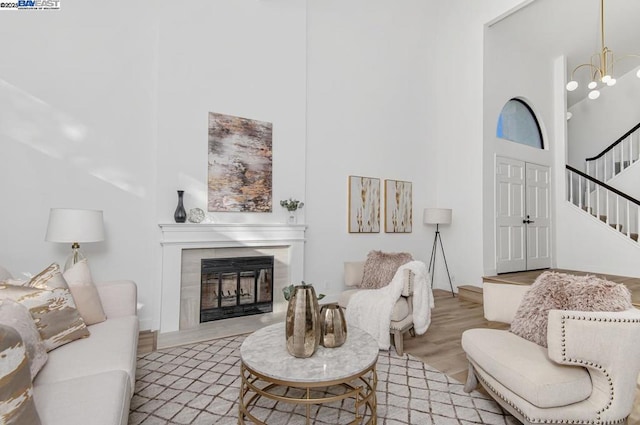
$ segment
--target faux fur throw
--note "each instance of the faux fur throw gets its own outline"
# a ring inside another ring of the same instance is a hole
[[[349,325],[358,327],[371,335],[377,340],[380,349],[388,350],[390,345],[390,330],[391,314],[395,304],[402,294],[404,270],[409,269],[415,274],[413,290],[413,319],[415,332],[420,335],[425,333],[431,321],[431,310],[434,306],[434,301],[430,283],[430,278],[425,264],[420,261],[412,261],[399,267],[388,285],[378,289],[362,290],[352,295],[346,308],[346,320]]]
[[[392,279],[400,266],[413,260],[412,255],[404,252],[398,253],[388,253],[373,250],[368,253],[366,261],[364,265],[362,282],[360,287],[369,289],[380,288],[387,285]]]
[[[612,282],[591,275],[579,276],[555,272],[544,272],[536,280],[523,298],[511,325],[510,331],[523,338],[542,346],[547,347],[547,327],[549,310],[598,311],[622,311],[632,308],[630,292],[625,285]]]

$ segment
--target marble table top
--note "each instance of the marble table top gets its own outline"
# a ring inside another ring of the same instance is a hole
[[[257,373],[279,380],[306,383],[319,383],[344,379],[359,373],[370,367],[377,361],[379,350],[378,345],[374,338],[358,328],[348,327],[346,342],[342,346],[335,348],[326,348],[320,345],[314,354],[308,358],[297,358],[289,354],[286,348],[284,323],[278,323],[263,328],[248,336],[243,342],[240,352],[242,362]]]

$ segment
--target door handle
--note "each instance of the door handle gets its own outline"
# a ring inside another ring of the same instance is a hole
[[[525,220],[523,220],[524,225],[525,224],[528,224],[535,223],[535,221],[527,219]]]

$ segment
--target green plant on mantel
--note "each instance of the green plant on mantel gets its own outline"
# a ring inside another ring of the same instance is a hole
[[[290,284],[290,285],[285,287],[282,289],[285,300],[289,301],[291,297],[293,294],[295,285],[294,284]],[[316,299],[320,300],[325,297],[325,294],[318,294]],[[311,286],[311,284],[308,284],[303,281],[302,280],[301,285],[306,286]]]
[[[289,211],[291,212],[303,208],[304,204],[302,201],[295,200],[295,199],[290,198],[287,200],[282,200],[280,201],[280,205],[285,208]]]

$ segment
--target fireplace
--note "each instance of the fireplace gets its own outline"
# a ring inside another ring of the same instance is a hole
[[[208,258],[201,259],[200,300],[200,323],[217,320],[249,315],[272,312],[273,311],[274,256],[259,256],[257,257]]]
[[[299,282],[304,279],[303,270],[306,226],[301,224],[289,225],[282,224],[220,223],[171,223],[158,225],[161,231],[160,240],[162,251],[161,289],[159,293],[159,313],[160,323],[150,322],[140,324],[151,329],[159,328],[161,334],[168,338],[203,329],[218,327],[218,322],[200,323],[201,289],[201,260],[209,258],[251,257],[258,256],[274,256],[273,297],[273,311],[259,317],[231,318],[228,324],[249,323],[263,324],[267,317],[283,315],[286,311],[287,303],[282,294],[282,289],[293,282]]]

